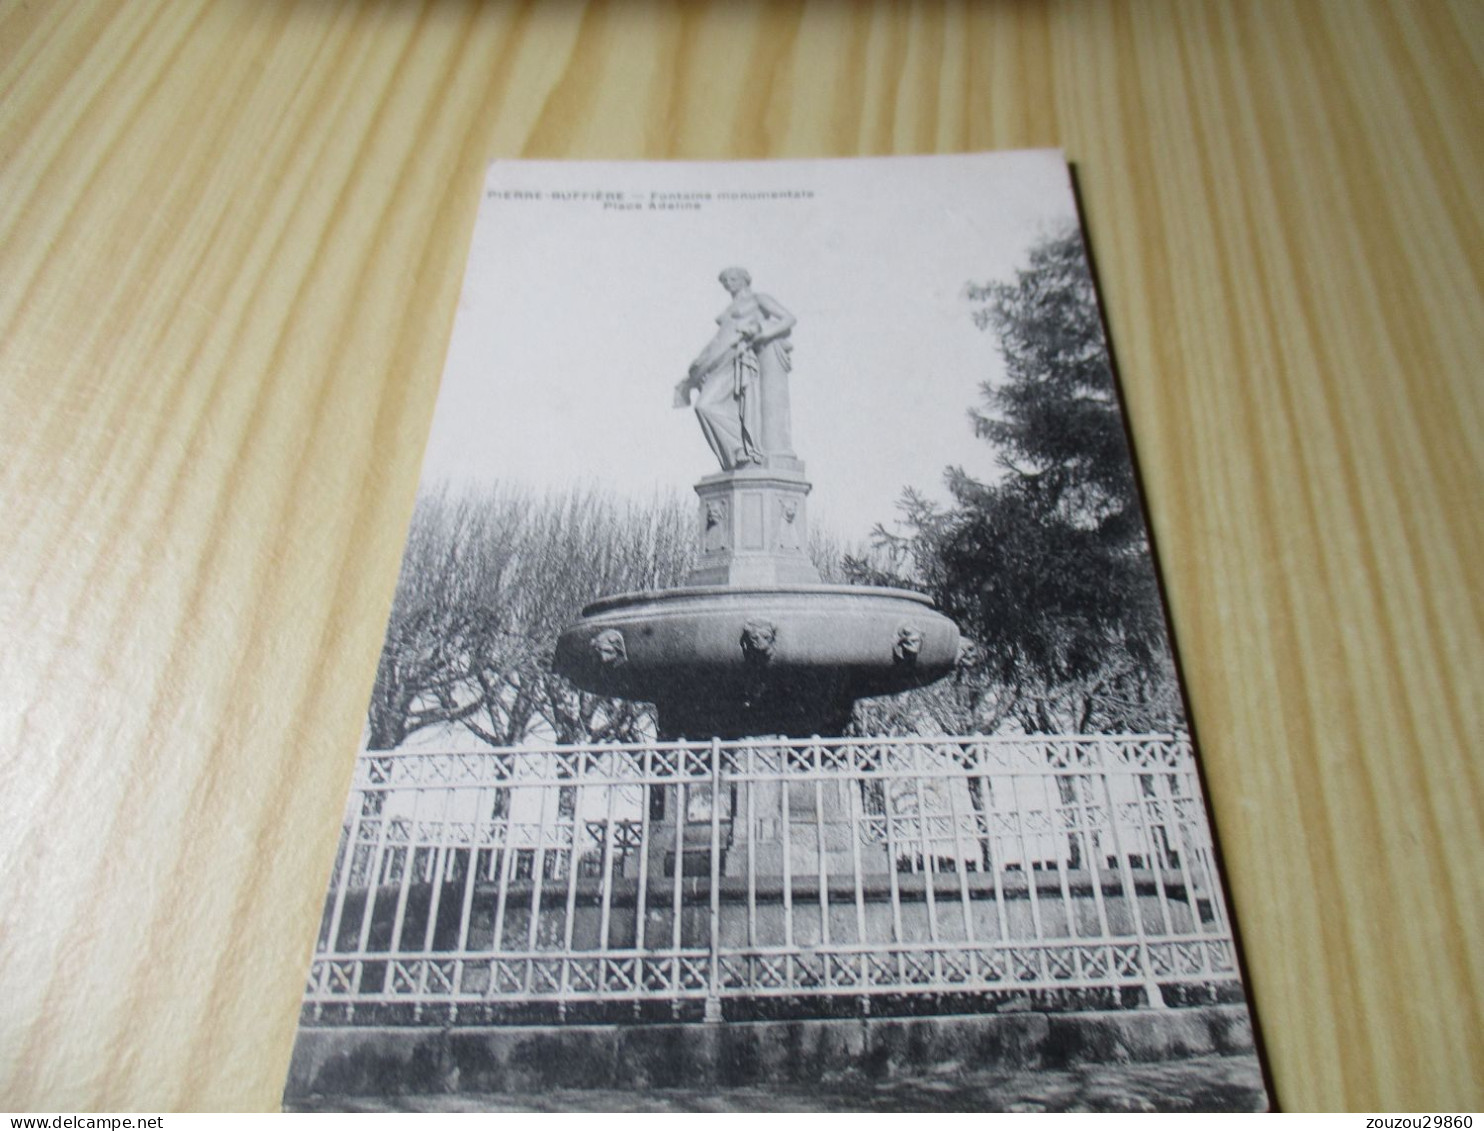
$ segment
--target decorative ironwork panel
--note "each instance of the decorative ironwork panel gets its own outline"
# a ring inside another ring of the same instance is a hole
[[[672,1008],[707,1002],[708,1016],[838,1015],[839,1007],[933,1010],[949,994],[959,1008],[1063,991],[1112,993],[1105,1003],[1156,1005],[1237,990],[1235,953],[1189,744],[1183,735],[823,739],[370,753],[358,763],[305,1004],[321,1022],[353,1021],[410,1002],[409,1023],[528,1017],[522,1010],[559,1006],[556,1019],[584,1015],[579,1007]]]

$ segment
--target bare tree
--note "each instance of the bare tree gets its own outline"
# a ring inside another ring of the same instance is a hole
[[[423,493],[415,510],[370,710],[371,748],[393,748],[423,726],[458,724],[491,745],[512,745],[535,733],[563,742],[632,741],[653,729],[649,706],[584,694],[551,669],[556,636],[592,599],[616,592],[674,586],[684,577],[694,557],[694,515],[678,497],[658,498],[643,504],[620,500],[594,489],[576,489],[538,497],[522,489],[498,485],[480,490],[455,491],[445,486]]]

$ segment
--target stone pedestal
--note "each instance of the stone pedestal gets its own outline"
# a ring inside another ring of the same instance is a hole
[[[701,561],[687,578],[686,586],[765,586],[818,583],[821,577],[808,556],[807,498],[812,486],[804,476],[802,462],[790,456],[770,455],[766,466],[751,466],[704,477],[695,487],[700,503]]]
[[[822,865],[827,876],[852,876],[858,857],[862,877],[885,875],[888,870],[886,846],[878,841],[852,846],[852,838],[861,835],[861,820],[851,813],[851,802],[846,791],[860,788],[856,780],[843,777],[831,781],[753,782],[754,825],[749,830],[744,823],[740,826],[739,839],[750,834],[754,841],[753,852],[759,875],[817,877]],[[786,835],[783,828],[785,806],[789,827]]]

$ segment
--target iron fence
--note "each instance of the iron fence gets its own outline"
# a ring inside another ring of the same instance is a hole
[[[1019,1001],[1159,1007],[1239,992],[1234,945],[1189,742],[1180,735],[827,739],[490,749],[468,753],[369,752],[358,763],[305,1000],[308,1023],[562,1021],[630,1016],[727,1018],[994,1009]]]

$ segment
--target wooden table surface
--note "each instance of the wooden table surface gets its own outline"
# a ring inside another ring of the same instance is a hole
[[[1228,2],[740,5],[190,0],[5,3],[0,8],[0,1037],[0,1107],[54,1110],[275,1108],[487,160],[497,156],[619,158],[820,156],[1061,146],[1076,163],[1272,1072],[1284,1107],[1443,1112],[1484,1108],[1484,717],[1484,302],[1484,6],[1471,2]]]

